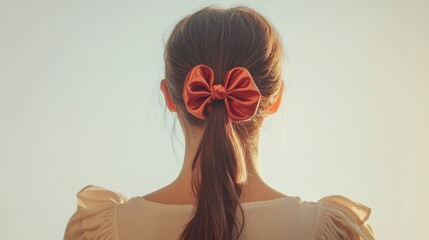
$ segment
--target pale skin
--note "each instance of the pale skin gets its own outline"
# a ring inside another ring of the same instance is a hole
[[[143,196],[147,200],[160,203],[180,205],[185,204],[195,204],[196,200],[192,193],[191,185],[192,167],[192,162],[203,132],[205,127],[198,127],[190,125],[185,119],[182,112],[178,107],[177,112],[177,116],[181,125],[185,140],[185,154],[182,168],[177,178],[170,184],[158,190]],[[245,161],[250,161],[247,168],[247,180],[244,184],[240,198],[241,203],[269,200],[286,197],[286,195],[274,189],[264,182],[260,174],[259,167],[259,162],[257,154],[257,149],[255,149],[255,154]],[[163,91],[167,106],[170,110],[174,107],[168,92]]]

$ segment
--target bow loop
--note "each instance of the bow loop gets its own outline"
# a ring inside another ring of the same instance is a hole
[[[236,67],[228,71],[225,76],[223,84],[214,84],[214,77],[213,70],[209,67],[205,65],[198,65],[191,69],[186,78],[183,91],[183,96],[186,108],[191,114],[200,119],[206,119],[208,114],[211,110],[213,101],[222,100],[224,101],[228,117],[234,122],[244,121],[250,119],[256,112],[258,108],[261,96],[260,92],[255,84],[249,71],[242,67]]]

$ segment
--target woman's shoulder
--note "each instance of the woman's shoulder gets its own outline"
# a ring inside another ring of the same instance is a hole
[[[89,239],[117,239],[117,233],[115,219],[117,205],[122,204],[128,201],[128,198],[122,194],[105,188],[92,185],[88,185],[80,190],[76,195],[77,201],[77,209],[70,219],[67,225],[64,237],[65,240],[74,239],[80,240]]]
[[[306,201],[297,196],[289,196],[286,206],[287,208],[287,215],[297,221],[298,227],[297,229],[301,231],[301,235],[303,239],[307,239],[324,240],[328,239],[333,240],[345,239],[352,240],[374,240],[376,237],[370,225],[366,223],[371,213],[371,208],[350,199],[344,196],[338,195],[328,195],[316,201]]]
[[[330,195],[322,198],[315,202],[306,202],[305,206],[316,212],[315,217],[313,230],[311,239],[331,239],[370,240],[375,239],[375,235],[370,225],[366,223],[371,213],[371,208],[368,207],[358,202],[352,200],[344,196],[338,195]]]

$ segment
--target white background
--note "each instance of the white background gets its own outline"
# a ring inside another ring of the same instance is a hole
[[[183,155],[183,138],[177,120],[173,131],[174,115],[167,111],[158,85],[163,76],[163,45],[175,23],[187,14],[211,3],[226,7],[234,5],[227,1],[210,2],[206,1],[38,1],[0,0],[0,239],[62,239],[66,223],[76,208],[75,193],[88,184],[98,185],[124,194],[129,197],[144,195],[166,185],[176,177],[180,169]],[[291,196],[298,196],[307,201],[316,201],[326,195],[339,194],[373,208],[369,220],[379,239],[429,239],[428,218],[429,123],[429,6],[428,1],[339,1],[297,1],[240,1],[268,17],[280,32],[286,53],[284,72],[286,88],[281,111],[267,120],[261,142],[260,160],[264,179],[275,188]]]

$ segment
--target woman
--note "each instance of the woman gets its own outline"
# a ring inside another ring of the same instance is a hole
[[[262,180],[258,170],[258,143],[261,126],[266,116],[277,111],[284,87],[281,77],[282,48],[277,32],[265,18],[250,8],[238,7],[227,9],[207,7],[183,19],[177,24],[167,42],[165,52],[165,69],[166,79],[160,83],[169,110],[177,113],[186,140],[184,164],[181,173],[173,183],[159,190],[143,196],[129,199],[122,195],[100,187],[87,186],[78,193],[78,209],[68,224],[64,239],[119,239],[123,240],[160,239],[202,240],[263,239],[376,239],[370,227],[364,223],[371,213],[369,208],[341,196],[328,196],[316,202],[304,202],[298,197],[287,196],[273,189]]]

